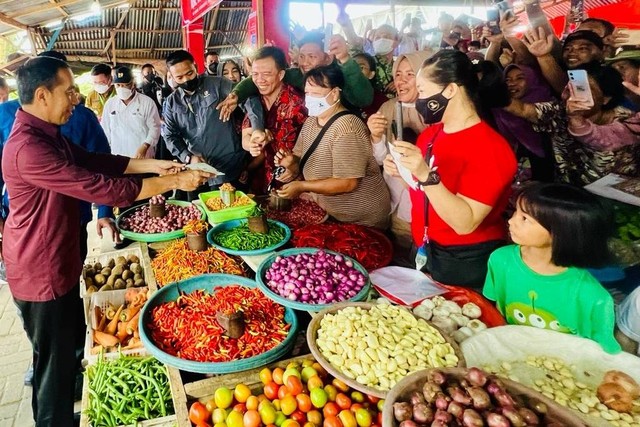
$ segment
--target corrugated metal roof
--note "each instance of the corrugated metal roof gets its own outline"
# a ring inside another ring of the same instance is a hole
[[[119,63],[125,63],[129,60],[139,63],[148,60],[163,60],[169,52],[182,48],[182,37],[180,0],[98,0],[102,11],[97,15],[90,15],[95,0],[56,0],[58,7],[47,0],[22,0],[18,1],[0,2],[0,34],[18,31],[21,24],[32,28],[38,51],[44,50],[60,24],[45,26],[63,20],[63,28],[55,42],[53,48],[66,54],[70,60],[78,59],[90,62],[113,61],[114,47],[116,59]],[[238,50],[233,46],[241,47],[246,38],[246,25],[251,6],[251,1],[223,1],[218,11],[213,10],[204,16],[205,39],[207,48],[216,50],[223,56],[239,56]]]
[[[62,51],[71,59],[78,59],[88,62],[112,61],[114,53],[118,62],[154,60],[161,61],[170,51],[182,48],[182,36],[180,12],[180,0],[14,0],[8,1],[0,0],[0,35],[31,28],[38,51],[45,50],[56,28],[44,26],[64,19],[64,26],[53,48]],[[218,11],[209,12],[204,18],[206,48],[215,49],[223,56],[239,56],[239,50],[246,40],[246,27],[251,5],[251,1],[227,0],[222,3]],[[542,5],[549,17],[566,15],[571,0],[542,0]],[[588,9],[619,2],[624,0],[584,0]],[[96,1],[102,8],[97,16],[87,16]],[[375,4],[385,0],[368,0]],[[462,3],[462,0],[454,0],[450,3]],[[432,0],[419,0],[427,4]]]

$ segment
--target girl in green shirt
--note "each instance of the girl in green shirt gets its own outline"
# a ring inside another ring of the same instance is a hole
[[[603,265],[610,259],[607,243],[612,222],[611,214],[594,195],[580,188],[562,184],[545,184],[539,183],[526,187],[518,197],[515,212],[509,221],[509,231],[515,245],[503,247],[493,252],[489,259],[488,272],[483,292],[488,299],[495,301],[497,307],[509,323],[529,326],[577,335],[597,341],[609,354],[621,351],[620,346],[614,337],[615,316],[613,299],[607,291],[586,269]]]

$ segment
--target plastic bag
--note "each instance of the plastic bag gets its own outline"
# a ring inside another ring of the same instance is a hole
[[[395,303],[407,306],[415,306],[426,298],[433,296],[442,294],[448,291],[439,285],[429,277],[423,273],[414,269],[395,266],[381,268],[370,272],[370,280],[381,295]]]

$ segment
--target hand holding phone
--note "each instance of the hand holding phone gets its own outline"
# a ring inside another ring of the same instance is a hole
[[[500,11],[496,8],[488,8],[487,11],[487,25],[492,35],[496,35],[501,33],[499,24],[500,20]]]
[[[594,105],[593,97],[590,88],[587,72],[584,70],[568,70],[569,81],[568,86],[570,94],[569,101],[576,101],[590,107]]]

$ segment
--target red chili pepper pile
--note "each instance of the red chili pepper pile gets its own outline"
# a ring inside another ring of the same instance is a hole
[[[225,362],[253,357],[263,353],[282,343],[288,334],[290,326],[284,322],[284,308],[269,299],[257,288],[252,289],[236,285],[216,289],[212,295],[202,290],[179,296],[177,300],[156,306],[152,311],[152,320],[148,326],[151,332],[151,338],[158,347],[169,354],[185,359],[201,362]],[[216,320],[217,312],[229,313],[243,310],[245,319],[245,332],[239,339],[233,339],[223,335],[224,330]]]
[[[387,237],[377,230],[356,224],[348,224],[342,223],[330,224],[309,225],[294,231],[291,241],[295,247],[308,247],[328,249],[344,254],[353,258],[369,271],[386,266],[391,262],[393,255],[393,246]]]
[[[273,209],[267,209],[267,214],[268,218],[279,221],[290,227],[290,229],[297,229],[308,225],[317,224],[323,221],[326,217],[326,212],[315,202],[308,200],[298,198],[293,200],[291,208],[289,211],[281,211]]]

